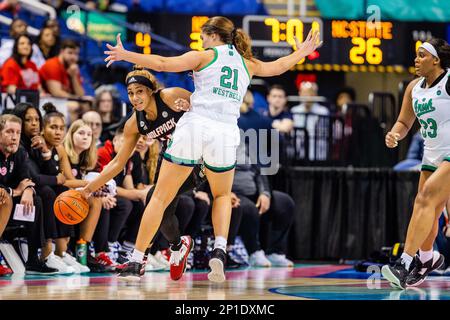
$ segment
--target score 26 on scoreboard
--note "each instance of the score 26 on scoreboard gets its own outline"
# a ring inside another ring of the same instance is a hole
[[[402,52],[403,39],[396,34],[397,30],[391,22],[370,23],[365,21],[327,20],[323,21],[319,18],[301,17],[297,18],[289,17],[255,16],[244,16],[243,21],[243,29],[252,37],[252,43],[258,57],[263,60],[271,60],[291,53],[295,44],[294,36],[298,37],[302,42],[311,28],[319,30],[321,34],[321,38],[324,42],[323,46],[305,60],[299,62],[299,66],[305,63],[308,70],[328,70],[343,71],[360,69],[364,71],[369,67],[369,71],[385,71],[385,66],[389,66],[389,69],[400,67],[403,63]]]

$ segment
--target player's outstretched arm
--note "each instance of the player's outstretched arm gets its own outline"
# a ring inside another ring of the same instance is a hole
[[[165,57],[153,54],[141,54],[126,50],[124,48],[120,38],[120,34],[118,34],[116,39],[118,43],[114,46],[107,44],[108,51],[103,52],[108,56],[105,60],[108,68],[113,62],[122,60],[145,67],[158,72],[179,72],[193,70],[197,69],[202,61],[202,52],[191,51],[179,56],[173,57]]]
[[[405,91],[402,102],[401,110],[396,122],[391,130],[386,134],[385,141],[386,147],[393,148],[397,146],[399,141],[405,138],[412,126],[415,120],[415,116],[412,103],[412,90],[415,85],[419,79],[413,79],[408,85]]]
[[[307,37],[304,42],[300,42],[297,38],[295,38],[297,50],[291,54],[287,56],[283,57],[271,62],[263,62],[257,59],[252,59],[250,63],[250,68],[253,74],[257,76],[266,77],[276,76],[282,74],[287,71],[305,57],[309,55],[317,49],[322,43],[320,40],[320,35],[319,31],[314,30],[310,30]]]
[[[139,135],[137,131],[136,119],[136,115],[134,113],[131,118],[126,122],[124,130],[124,140],[123,144],[121,148],[117,154],[109,164],[105,166],[100,175],[95,179],[88,183],[84,189],[83,188],[82,193],[87,199],[91,193],[96,191],[117,175],[125,166],[130,157],[134,151],[136,145],[139,138]]]

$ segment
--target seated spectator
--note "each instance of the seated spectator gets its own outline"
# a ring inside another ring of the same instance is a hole
[[[19,146],[20,140],[22,123],[21,119],[14,115],[7,114],[0,116],[0,165],[1,169],[0,180],[0,185],[2,196],[0,207],[5,207],[11,210],[15,205],[20,204],[24,206],[24,213],[29,214],[34,208],[35,212],[35,218],[33,222],[17,221],[10,218],[8,225],[14,226],[19,225],[24,225],[26,229],[26,235],[28,243],[28,257],[24,257],[26,260],[25,269],[27,274],[56,274],[59,270],[51,268],[46,265],[45,261],[40,259],[38,255],[38,249],[43,247],[44,242],[43,225],[42,201],[40,197],[35,194],[34,185],[28,167],[28,156],[26,150]],[[4,223],[11,212],[7,213],[5,209],[0,209],[1,214],[0,229],[2,232],[5,228]]]
[[[42,28],[51,28],[55,37],[55,48],[56,54],[58,54],[60,49],[61,41],[61,32],[59,24],[58,19],[54,18],[56,19],[50,19],[46,20]],[[55,0],[51,0],[53,1]]]
[[[48,59],[39,71],[44,90],[49,93],[54,97],[74,99],[80,99],[84,101],[91,101],[92,97],[84,96],[85,92],[83,87],[78,64],[80,46],[75,41],[65,39],[61,44],[61,49],[58,56]],[[68,106],[68,111],[71,123],[79,118],[81,114],[90,109],[85,103],[72,101]]]
[[[335,97],[334,105],[335,107],[335,113],[338,115],[345,115],[346,113],[348,104],[353,103],[354,103],[356,98],[356,94],[354,89],[350,87],[344,87],[338,91]]]
[[[419,130],[413,137],[407,153],[406,159],[402,161],[395,165],[393,169],[396,171],[407,171],[409,170],[420,171],[421,167],[424,147],[424,140]]]
[[[15,41],[16,38],[22,35],[26,35],[27,33],[28,24],[24,20],[20,19],[14,19],[11,24],[9,32],[10,38],[2,39],[1,43],[0,52],[0,66],[4,64],[7,59],[11,57]],[[38,49],[38,46],[36,44],[32,44],[33,53],[31,57],[31,61],[35,61],[35,53]]]
[[[84,113],[82,117],[82,120],[90,126],[92,130],[93,138],[95,142],[96,147],[99,147],[103,145],[103,143],[100,139],[103,127],[102,120],[99,113],[95,111],[89,111],[85,113]]]
[[[58,274],[70,274],[76,272],[80,273],[83,266],[77,264],[75,258],[66,253],[67,247],[67,238],[73,235],[73,227],[62,223],[57,219],[54,212],[53,205],[56,196],[69,189],[63,186],[65,182],[65,176],[58,171],[59,165],[52,155],[55,141],[62,142],[64,131],[64,126],[60,129],[53,127],[49,131],[49,126],[45,126],[44,135],[41,137],[41,132],[43,120],[41,115],[39,109],[28,103],[19,103],[11,112],[22,119],[22,125],[21,144],[28,153],[29,157],[29,167],[30,173],[35,184],[36,192],[41,198],[47,200],[43,204],[44,235],[46,243],[42,249],[41,255],[45,260],[47,266],[58,270]],[[53,240],[55,243],[55,249],[56,255],[53,251]],[[48,124],[47,116],[44,123]],[[70,266],[71,261],[76,266]]]
[[[40,75],[42,79],[45,90],[53,96],[63,98],[82,98],[84,95],[84,91],[78,65],[80,46],[72,40],[64,40],[61,45],[61,49],[59,55],[48,60],[45,63],[40,70]]]
[[[34,61],[37,67],[41,68],[44,63],[49,59],[54,57],[58,55],[56,40],[56,37],[52,28],[48,27],[44,27],[41,31],[38,37],[37,41],[38,49],[35,53],[36,58]]]
[[[289,231],[294,218],[293,214],[295,205],[293,200],[288,194],[278,191],[272,191],[267,177],[260,174],[258,165],[244,164],[238,164],[236,167],[232,190],[240,200],[240,206],[242,209],[242,218],[239,233],[250,256],[249,260],[250,266],[268,267],[272,266],[283,267],[292,267],[294,263],[286,258],[288,238]],[[238,150],[244,156],[245,150],[242,143]],[[259,240],[261,234],[262,246]],[[245,155],[248,159],[248,154]]]
[[[272,127],[277,130],[281,133],[290,133],[293,128],[293,118],[291,113],[287,109],[287,100],[286,93],[283,87],[279,85],[273,85],[269,90],[269,92],[267,96],[267,100],[269,104],[269,110],[265,114],[272,122]]]
[[[267,117],[263,116],[256,112],[253,108],[254,102],[253,95],[251,91],[247,91],[240,109],[240,116],[238,119],[238,124],[241,129],[245,131],[249,129],[254,129],[256,130],[261,129],[265,129],[269,130],[272,128],[271,124],[271,120]]]
[[[37,67],[30,59],[32,52],[31,39],[26,35],[22,35],[17,37],[14,44],[12,56],[8,59],[6,61],[3,66],[1,71],[2,79],[2,86],[3,90],[10,94],[14,95],[16,93],[16,89],[37,90],[42,91],[40,83],[39,74]]]
[[[327,156],[327,140],[318,140],[322,137],[317,135],[317,133],[324,133],[323,136],[328,135],[328,130],[327,121],[319,121],[321,116],[329,116],[329,110],[325,107],[314,101],[314,98],[318,96],[318,87],[316,83],[306,81],[301,83],[299,90],[299,96],[305,99],[304,102],[296,106],[292,107],[291,111],[293,115],[294,125],[295,128],[301,128],[306,129],[309,139],[309,160],[324,160]],[[318,149],[316,152],[316,145]]]
[[[58,152],[61,160],[61,168],[64,172],[68,172],[66,184],[73,188],[85,186],[88,182],[84,179],[88,173],[95,172],[97,157],[97,150],[95,142],[92,138],[92,131],[89,125],[80,119],[71,124],[65,137],[63,142],[64,148]],[[89,205],[89,215],[79,225],[79,239],[91,243],[95,230],[100,223],[99,220],[102,209],[102,197],[95,195],[88,199]],[[86,251],[87,261],[88,268],[93,272],[105,272],[114,270],[113,263],[109,260],[104,251],[96,251],[96,256],[94,257]]]
[[[102,129],[100,140],[103,141],[110,140],[113,138],[111,133],[109,127],[115,124],[120,120],[115,118],[114,111],[114,101],[113,94],[110,89],[105,88],[101,88],[99,91],[97,88],[94,104],[94,110],[100,114],[103,126],[103,131]]]

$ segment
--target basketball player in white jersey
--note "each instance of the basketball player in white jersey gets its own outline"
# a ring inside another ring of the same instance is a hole
[[[320,44],[319,32],[311,30],[303,44],[296,39],[297,50],[291,54],[272,62],[263,62],[252,57],[250,39],[241,29],[236,29],[231,21],[224,17],[212,17],[202,27],[201,37],[205,51],[192,51],[176,57],[164,57],[152,54],[146,55],[124,50],[118,34],[116,46],[107,45],[109,51],[104,51],[107,56],[108,66],[115,61],[123,60],[140,65],[156,71],[171,72],[193,71],[195,90],[191,98],[192,110],[181,117],[166,151],[154,193],[143,215],[135,247],[128,265],[118,277],[127,280],[138,280],[142,273],[144,252],[160,225],[164,210],[174,197],[182,184],[190,174],[194,165],[203,161],[213,197],[212,219],[215,237],[214,249],[209,264],[211,271],[208,275],[209,280],[222,283],[225,279],[224,270],[228,232],[231,214],[231,191],[236,161],[236,151],[240,138],[237,122],[240,106],[252,76],[270,77],[284,73],[305,57],[313,52]]]
[[[419,47],[415,61],[416,74],[420,77],[410,82],[408,86],[403,99],[401,111],[396,123],[390,132],[386,136],[386,145],[390,148],[396,147],[399,141],[405,137],[413,125],[415,118],[419,121],[424,142],[424,152],[418,190],[410,223],[408,228],[404,252],[394,266],[383,266],[382,273],[385,278],[390,281],[392,286],[401,289],[420,285],[426,278],[429,273],[438,268],[444,263],[444,257],[437,252],[433,252],[433,246],[438,230],[438,220],[450,195],[450,69],[450,46],[442,39],[431,39]],[[410,267],[414,259],[414,268]]]

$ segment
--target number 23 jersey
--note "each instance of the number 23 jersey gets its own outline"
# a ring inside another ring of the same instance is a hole
[[[450,81],[450,70],[447,70],[441,79],[435,84],[428,88],[425,87],[425,78],[421,78],[414,87],[412,91],[412,102],[414,111],[421,127],[421,133],[424,140],[424,149],[429,151],[438,150],[450,150],[450,96],[448,92],[448,86],[447,82]]]

